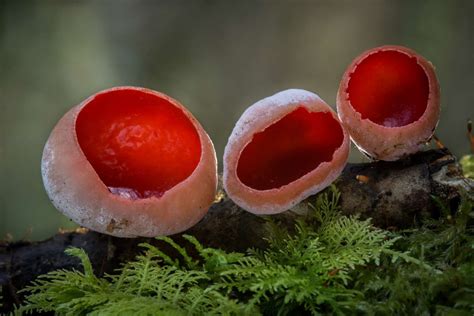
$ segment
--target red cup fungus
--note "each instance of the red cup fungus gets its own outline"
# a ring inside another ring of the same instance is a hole
[[[132,87],[117,87],[95,94],[65,114],[53,129],[44,149],[42,161],[42,172],[45,188],[54,206],[78,224],[99,232],[121,237],[169,235],[183,231],[197,223],[205,214],[215,198],[217,183],[217,167],[214,147],[207,133],[189,111],[177,101],[163,94],[148,89]]]
[[[341,120],[357,147],[374,159],[391,161],[419,151],[432,136],[438,122],[440,109],[440,95],[438,81],[432,64],[420,55],[410,49],[399,46],[383,46],[368,50],[353,60],[344,74],[339,87],[337,98],[337,110]]]
[[[304,90],[290,89],[281,92],[257,102],[246,110],[236,124],[225,148],[223,180],[224,188],[231,199],[245,210],[257,214],[275,214],[289,209],[304,199],[322,190],[338,177],[347,162],[350,145],[349,136],[340,123],[336,115],[328,105],[315,94]]]

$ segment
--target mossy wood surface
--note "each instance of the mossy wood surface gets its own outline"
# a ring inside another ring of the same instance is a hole
[[[424,152],[396,162],[379,162],[348,165],[339,179],[335,183],[341,195],[340,206],[343,214],[348,215],[359,213],[362,218],[372,218],[373,223],[377,226],[391,230],[416,226],[422,219],[439,217],[439,209],[435,204],[434,196],[447,202],[454,211],[460,200],[461,191],[473,192],[473,181],[464,178],[455,158],[445,149]],[[113,237],[82,229],[72,232],[60,232],[51,238],[41,242],[32,242],[22,241],[13,243],[3,242],[0,246],[0,282],[4,304],[3,309],[8,310],[15,304],[19,304],[22,298],[17,292],[40,275],[56,269],[70,269],[79,267],[79,261],[75,258],[64,254],[65,249],[72,246],[84,249],[91,261],[93,268],[99,275],[112,272],[123,262],[133,259],[138,253],[140,243],[146,242],[169,251],[175,251],[167,243],[151,238],[126,239]],[[194,236],[206,246],[220,248],[229,251],[244,251],[250,247],[261,248],[266,247],[264,223],[264,218],[246,212],[238,207],[221,192],[219,200],[214,204],[205,218],[185,233]],[[286,212],[274,217],[281,225],[292,228],[298,213],[305,212],[305,202],[293,212]],[[176,235],[174,239],[179,243],[183,241],[182,237]]]

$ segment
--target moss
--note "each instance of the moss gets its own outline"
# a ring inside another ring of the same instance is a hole
[[[439,220],[426,222],[422,227],[395,233],[375,228],[370,221],[339,215],[339,194],[333,186],[328,192],[321,194],[310,204],[313,212],[297,221],[294,232],[289,232],[276,222],[267,220],[269,248],[262,250],[251,249],[243,253],[204,247],[192,236],[182,236],[195,247],[198,258],[193,257],[181,246],[168,237],[159,238],[174,248],[180,255],[176,258],[149,244],[143,244],[144,253],[124,266],[115,274],[99,278],[94,275],[87,256],[82,249],[68,249],[68,254],[81,258],[84,271],[55,271],[40,277],[23,292],[27,295],[26,305],[20,307],[19,312],[53,311],[59,315],[125,315],[133,314],[166,315],[218,315],[357,314],[383,315],[390,314],[474,314],[474,217],[472,196],[466,195],[455,215],[444,216]]]
[[[474,179],[474,155],[466,155],[461,158],[460,163],[462,167],[465,177],[469,178]]]

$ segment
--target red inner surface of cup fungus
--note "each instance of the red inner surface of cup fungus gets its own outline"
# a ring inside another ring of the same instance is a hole
[[[424,70],[417,62],[416,57],[411,57],[401,52],[387,50],[389,51],[379,51],[368,56],[359,63],[350,77],[347,91],[349,95],[349,100],[356,111],[360,113],[363,119],[368,119],[377,124],[389,127],[397,127],[407,125],[418,120],[426,110],[429,94],[429,84],[427,76]]]
[[[201,146],[199,136],[194,125],[183,111],[169,101],[154,94],[131,89],[125,89],[106,92],[95,97],[82,109],[77,118],[76,125],[77,138],[81,148],[90,163],[102,181],[109,189],[113,193],[132,199],[162,196],[165,192],[188,177],[194,170],[199,162],[201,154]]]
[[[253,138],[242,151],[238,161],[237,170],[238,177],[243,184],[257,190],[266,190],[279,188],[296,180],[313,170],[323,162],[331,161],[335,150],[340,147],[343,141],[343,131],[338,121],[328,112],[309,112],[305,107],[299,107],[262,131],[254,134]]]

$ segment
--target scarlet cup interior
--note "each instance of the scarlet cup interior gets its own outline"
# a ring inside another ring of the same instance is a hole
[[[77,118],[76,125],[76,131],[79,144],[86,157],[102,181],[109,189],[113,193],[132,199],[155,197],[160,197],[167,191],[190,176],[198,164],[201,156],[201,146],[199,136],[194,125],[183,111],[165,98],[153,93],[134,89],[118,89],[99,94],[87,103],[82,109]]]
[[[395,50],[383,50],[371,54],[362,60],[350,75],[347,91],[350,103],[356,111],[360,113],[363,119],[368,119],[377,124],[389,127],[398,127],[407,125],[418,120],[426,110],[429,96],[429,85],[428,78],[424,70],[417,62],[417,58]]]
[[[279,188],[296,180],[318,167],[323,162],[332,161],[334,151],[341,146],[343,139],[343,132],[339,122],[328,112],[309,112],[305,107],[299,107],[262,131],[253,135],[253,139],[245,147],[242,151],[238,161],[237,170],[238,177],[242,183],[256,190],[266,190]]]

